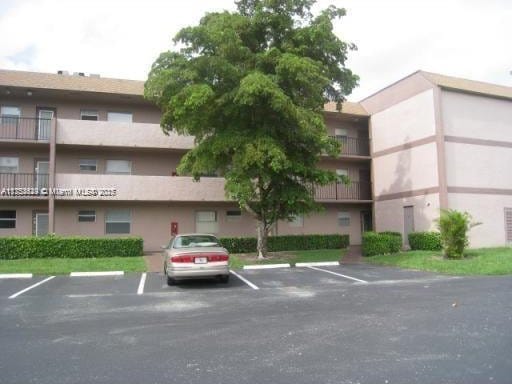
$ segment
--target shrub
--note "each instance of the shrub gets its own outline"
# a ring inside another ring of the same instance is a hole
[[[96,257],[100,258],[118,256],[122,256],[129,257],[142,255],[143,249],[143,239],[139,237],[119,238],[98,238],[76,237],[63,237],[52,235],[40,237],[8,237],[0,238],[0,259],[44,258],[89,258]]]
[[[362,252],[363,256],[372,256],[376,255],[383,254],[395,253],[400,251],[402,246],[402,235],[397,232],[383,232],[379,233],[370,231],[363,233],[362,240]]]
[[[411,250],[425,250],[435,251],[442,250],[441,237],[439,232],[412,232],[408,236],[409,243]]]
[[[272,236],[268,237],[267,247],[269,252],[299,250],[330,249],[346,248],[349,244],[349,235],[331,234],[333,235],[298,235]],[[219,242],[231,253],[245,253],[256,252],[257,246],[257,239],[253,237],[241,237],[239,238],[221,238]]]
[[[469,230],[480,223],[472,223],[470,214],[466,212],[462,212],[454,210],[442,210],[440,217],[437,221],[438,228],[440,232],[440,236],[445,258],[463,258],[465,249],[469,244],[469,240],[467,235]]]

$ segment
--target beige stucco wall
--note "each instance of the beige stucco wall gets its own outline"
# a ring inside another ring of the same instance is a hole
[[[412,197],[381,201],[376,201],[374,205],[375,213],[375,229],[378,231],[396,231],[404,234],[404,206],[414,206],[414,217],[415,231],[427,231],[435,228],[434,220],[438,218],[440,210],[439,194],[430,194]]]
[[[117,147],[148,148],[173,149],[191,149],[194,145],[194,138],[191,136],[184,136],[171,132],[167,135],[164,134],[159,124],[139,123],[120,123],[104,121],[88,121],[57,118],[57,134],[56,138],[57,144],[68,144],[98,146]]]
[[[434,103],[433,90],[430,89],[409,98],[389,107],[382,111],[376,113],[371,116],[372,136],[372,146],[373,152],[377,152],[389,148],[427,137],[435,134],[435,126]]]
[[[435,142],[377,157],[373,159],[374,187],[375,196],[433,187],[438,185],[437,155]]]
[[[240,219],[232,221],[228,220],[226,214],[226,210],[238,208],[234,203],[140,203],[130,202],[109,203],[103,202],[64,202],[60,201],[56,203],[55,226],[56,232],[63,235],[105,236],[105,211],[110,208],[130,208],[132,218],[131,235],[143,236],[146,251],[158,250],[161,245],[166,243],[170,236],[170,222],[178,222],[180,233],[195,232],[195,212],[202,210],[212,210],[217,212],[219,231],[216,235],[223,236],[256,236],[256,222],[244,211]],[[291,227],[288,222],[279,222],[277,231],[279,235],[310,233],[349,233],[351,238],[351,243],[356,244],[360,243],[360,211],[366,208],[362,206],[326,205],[326,211],[305,217],[303,227],[297,228]],[[79,223],[77,217],[79,209],[94,209],[96,213],[96,222],[88,223]],[[337,211],[349,211],[351,215],[351,227],[339,227],[337,220]]]
[[[106,160],[126,160],[131,161],[133,175],[171,176],[173,172],[175,172],[181,158],[182,154],[168,151],[130,151],[124,150],[112,151],[85,149],[69,149],[65,148],[59,148],[56,157],[56,173],[91,173],[89,172],[81,172],[79,168],[80,159],[93,159],[97,160],[97,174],[105,173]]]
[[[489,140],[512,142],[512,101],[443,90],[441,94],[441,100],[444,131],[446,135],[474,138]]]
[[[479,247],[502,246],[506,243],[505,231],[504,208],[512,208],[512,196],[501,195],[473,194],[467,194],[449,193],[448,197],[450,208],[471,213],[474,222],[481,222],[482,224],[471,229],[470,233],[470,247]]]
[[[48,211],[48,200],[36,201],[12,201],[0,200],[0,210],[16,210],[16,228],[12,229],[4,229],[0,228],[0,237],[6,236],[23,235],[32,235],[32,213],[34,210],[41,211]]]
[[[445,145],[447,177],[448,187],[455,187],[492,188],[512,189],[512,148],[477,145],[450,142],[446,142]]]

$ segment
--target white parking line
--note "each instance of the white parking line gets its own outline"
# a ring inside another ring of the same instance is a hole
[[[327,262],[310,262],[296,263],[295,267],[305,267],[324,266],[338,266],[340,265],[338,261],[329,261]]]
[[[104,276],[113,276],[124,275],[124,271],[105,271],[103,272],[71,272],[70,275],[72,277],[85,277]]]
[[[230,274],[231,273],[248,285],[253,289],[255,290],[259,290],[259,287],[254,284],[248,280],[232,270],[230,270]]]
[[[31,278],[34,276],[30,273],[12,273],[8,274],[0,274],[0,279],[4,279],[19,278]]]
[[[13,299],[26,292],[38,286],[43,284],[48,281],[54,278],[55,278],[55,276],[51,276],[47,278],[22,290],[8,297],[9,299]]]
[[[247,265],[242,268],[245,270],[253,270],[266,269],[285,268],[289,268],[291,264],[287,263],[282,263],[284,264],[273,264],[253,265]]]
[[[309,268],[315,270],[320,271],[334,275],[342,277],[359,282],[367,284],[369,282],[364,280],[342,274],[327,270],[311,266],[310,266],[306,268]]]
[[[137,292],[138,295],[142,295],[144,290],[144,287],[146,279],[146,273],[142,273],[140,281]]]

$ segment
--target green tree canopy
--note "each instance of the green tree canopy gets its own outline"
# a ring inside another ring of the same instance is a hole
[[[163,112],[161,124],[164,130],[195,136],[197,145],[183,157],[178,170],[180,174],[192,174],[195,178],[218,171],[226,177],[226,196],[235,200],[258,220],[259,250],[261,256],[266,250],[266,236],[272,225],[281,219],[287,219],[319,208],[311,192],[312,185],[323,185],[336,181],[336,175],[331,171],[319,169],[316,165],[323,154],[335,156],[339,153],[339,145],[328,137],[322,112],[326,102],[333,101],[340,107],[344,97],[356,86],[358,79],[345,65],[348,51],[356,47],[339,39],[333,32],[333,22],[345,14],[345,10],[332,5],[315,16],[310,12],[315,0],[241,0],[237,3],[238,12],[207,13],[198,25],[182,29],[175,38],[176,50],[163,52],[153,65],[145,86],[145,97],[157,104]]]

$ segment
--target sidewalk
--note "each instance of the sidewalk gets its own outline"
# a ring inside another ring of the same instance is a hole
[[[350,245],[348,249],[346,254],[343,258],[341,262],[341,264],[359,264],[364,263],[364,261],[361,250],[361,246],[359,245]]]
[[[145,253],[143,257],[147,267],[147,271],[150,272],[163,272],[163,256],[162,252],[153,252],[151,253]]]

